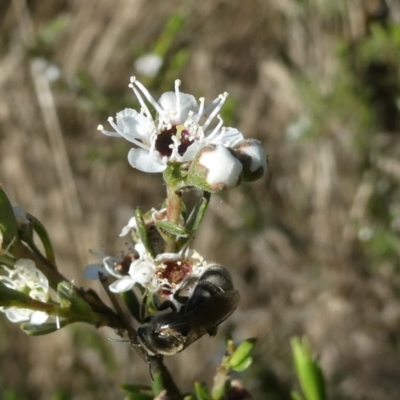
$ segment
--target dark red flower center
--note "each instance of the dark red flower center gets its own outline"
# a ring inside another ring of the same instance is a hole
[[[186,276],[186,275],[192,271],[192,266],[188,262],[172,261],[165,262],[166,268],[162,270],[160,274],[160,278],[165,279],[172,284],[177,284],[181,282]]]
[[[163,156],[171,157],[172,152],[172,146],[173,142],[172,137],[177,135],[178,131],[177,126],[181,127],[182,129],[182,125],[173,125],[170,129],[166,129],[159,133],[157,137],[155,145],[155,149]],[[186,151],[189,146],[193,143],[193,139],[190,139],[190,133],[185,129],[180,130],[180,143],[178,147],[178,153],[182,156]]]

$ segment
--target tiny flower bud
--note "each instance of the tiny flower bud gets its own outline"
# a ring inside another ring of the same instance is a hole
[[[243,166],[243,181],[250,182],[257,180],[263,176],[267,169],[267,157],[263,148],[258,140],[252,139],[245,139],[235,146],[234,149],[237,156]]]
[[[192,185],[207,191],[214,193],[234,188],[240,184],[243,168],[240,162],[232,150],[222,145],[216,145],[212,144],[204,147],[198,152],[190,167],[188,174],[187,182]]]

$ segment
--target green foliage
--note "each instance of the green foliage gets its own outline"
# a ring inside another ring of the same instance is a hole
[[[213,400],[205,385],[205,384],[199,382],[195,382],[194,387],[197,400]]]
[[[258,340],[254,338],[244,340],[228,359],[228,363],[231,368],[236,371],[242,371],[248,368],[252,364],[252,359],[251,355],[253,351],[257,341]]]
[[[2,247],[7,247],[11,243],[13,239],[17,237],[18,229],[17,222],[14,213],[13,208],[6,194],[0,185],[0,232],[2,233],[3,239]]]
[[[66,14],[62,14],[46,23],[38,32],[37,36],[39,41],[43,44],[47,46],[52,46],[56,45],[60,38],[63,33],[71,22],[71,17]]]
[[[292,350],[296,372],[304,397],[295,392],[292,395],[293,400],[299,400],[304,398],[306,400],[326,400],[325,384],[323,374],[318,362],[313,359],[310,347],[308,343],[305,339],[293,338],[291,342]]]
[[[157,40],[154,45],[153,52],[160,56],[164,57],[167,53],[172,45],[175,38],[180,33],[183,28],[185,23],[185,19],[182,15],[178,14],[172,14],[166,26],[166,27]]]
[[[379,61],[380,62],[390,64],[399,68],[400,64],[400,26],[395,23],[390,23],[386,26],[382,26],[381,24],[373,24],[370,28],[370,34],[360,45],[359,51],[362,62],[367,63]]]

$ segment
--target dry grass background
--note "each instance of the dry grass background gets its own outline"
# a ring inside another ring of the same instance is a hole
[[[400,153],[398,108],[400,44],[396,32],[374,48],[374,27],[399,27],[400,4],[395,0],[235,0],[173,1],[113,0],[1,0],[0,9],[0,180],[12,200],[43,221],[51,234],[63,274],[88,287],[80,273],[92,259],[87,249],[103,248],[112,254],[125,246],[116,237],[136,206],[147,208],[161,204],[164,193],[160,176],[148,176],[128,167],[125,156],[129,147],[97,133],[96,126],[124,107],[132,107],[134,99],[127,86],[136,56],[155,48],[173,15],[182,15],[184,24],[170,42],[161,74],[150,85],[156,93],[171,89],[177,73],[182,81],[182,90],[210,100],[223,91],[231,93],[233,112],[226,117],[249,137],[261,139],[270,157],[270,173],[265,179],[213,198],[210,212],[196,240],[197,249],[210,259],[214,259],[229,267],[242,297],[240,307],[225,326],[231,328],[236,341],[255,335],[260,339],[254,365],[243,379],[256,399],[288,399],[290,389],[296,385],[290,355],[289,338],[307,334],[327,376],[330,399],[397,399],[400,386],[400,298],[399,241],[400,223]],[[111,331],[97,332],[84,326],[70,327],[46,337],[30,338],[2,318],[0,322],[0,396],[5,399],[106,399],[123,397],[118,384],[135,381],[148,382],[147,367],[123,344],[105,342]],[[189,391],[195,378],[209,382],[222,351],[222,333],[215,339],[204,338],[182,353],[167,360],[181,387]],[[41,68],[43,58],[60,67],[61,77],[51,84]],[[182,68],[174,65],[175,55],[184,54]]]

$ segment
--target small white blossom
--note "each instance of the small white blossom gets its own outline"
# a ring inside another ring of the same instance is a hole
[[[93,264],[89,265],[84,274],[88,279],[98,279],[98,272],[111,275],[117,278],[109,287],[112,292],[117,293],[124,292],[132,289],[135,284],[139,284],[146,288],[149,292],[162,292],[165,298],[172,298],[173,294],[179,287],[183,280],[189,276],[198,277],[204,272],[206,264],[201,256],[193,250],[188,249],[180,253],[167,253],[159,254],[154,260],[146,250],[142,243],[135,244],[135,249],[138,255],[136,260],[131,255],[115,257],[110,257],[101,252],[93,253],[102,258],[102,264]]]
[[[49,298],[49,283],[47,278],[41,271],[37,269],[34,262],[28,259],[20,259],[15,264],[13,269],[3,266],[0,267],[0,280],[7,287],[17,291],[22,292],[28,295],[33,299],[43,302],[47,302]],[[9,320],[13,322],[29,321],[33,324],[42,324],[49,318],[48,314],[44,312],[14,307],[1,307],[0,310],[4,312]]]
[[[132,77],[130,86],[134,92],[141,106],[141,112],[131,109],[126,109],[116,114],[116,122],[112,117],[108,121],[115,131],[108,131],[100,124],[98,128],[101,132],[109,136],[122,137],[133,143],[136,147],[131,149],[128,155],[128,161],[134,167],[145,172],[155,173],[164,171],[170,161],[183,163],[192,161],[199,150],[207,144],[220,144],[228,147],[234,145],[243,139],[243,135],[236,129],[223,127],[223,121],[218,114],[227,98],[227,93],[222,94],[205,108],[205,98],[199,98],[199,104],[192,95],[179,92],[179,88],[181,81],[175,80],[175,92],[167,92],[162,95],[158,102],[154,99],[143,85]],[[157,113],[157,117],[154,119],[145,99]],[[219,119],[215,127],[211,127],[215,118]]]
[[[242,140],[236,147],[235,145],[234,150],[238,158],[241,162],[243,166],[243,181],[251,182],[256,180],[262,177],[265,172],[267,171],[268,163],[267,157],[263,148],[258,140],[252,139]]]
[[[190,179],[192,179],[200,186],[211,192],[217,192],[230,189],[236,186],[240,183],[243,168],[242,164],[232,151],[221,145],[213,145],[203,148],[196,158],[189,171]]]

